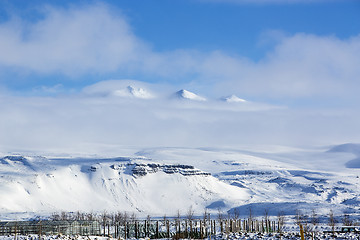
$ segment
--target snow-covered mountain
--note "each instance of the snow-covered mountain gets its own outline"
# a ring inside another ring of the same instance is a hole
[[[235,95],[231,95],[226,97],[221,98],[221,100],[227,102],[232,103],[243,102],[247,102],[246,100],[242,99]]]
[[[355,158],[347,162],[346,165],[349,168],[360,168],[360,144],[356,144],[348,143],[349,144],[344,144],[333,147],[328,151],[330,152],[334,152],[334,153],[338,152],[343,153],[348,153],[353,154]]]
[[[179,90],[174,93],[172,89],[159,85],[153,85],[133,80],[109,80],[107,81],[103,81],[83,88],[82,92],[88,96],[97,97],[119,97],[127,99],[149,99],[156,98],[161,101],[162,100],[166,101],[170,95],[172,98],[186,100],[189,102],[205,102],[208,100],[213,100],[212,103],[216,101],[221,101],[227,103],[242,103],[249,102],[233,94],[225,97],[219,98],[214,98],[201,96],[196,93],[183,89]]]
[[[144,216],[148,214],[161,216],[162,214],[175,215],[178,210],[182,211],[193,206],[199,209],[204,209],[213,202],[223,198],[232,203],[249,198],[249,191],[225,183],[205,172],[188,165],[174,164],[159,164],[145,158],[112,158],[102,159],[86,158],[52,159],[40,157],[6,156],[0,159],[0,214],[18,212],[49,213],[57,211],[99,211],[103,210],[112,211],[128,211]]]
[[[272,215],[277,215],[280,210],[286,214],[294,214],[296,210],[307,211],[314,209],[320,214],[326,214],[331,208],[338,214],[345,212],[352,214],[359,210],[360,202],[360,186],[358,169],[347,166],[347,162],[352,159],[352,155],[320,149],[310,150],[299,149],[243,150],[221,149],[209,148],[205,149],[174,148],[141,149],[131,157],[97,158],[92,157],[68,158],[11,155],[0,157],[0,218],[10,218],[10,213],[47,214],[58,211],[123,211],[134,212],[140,217],[145,217],[148,213],[154,216],[175,215],[179,209],[183,214],[191,207],[199,216],[206,209],[214,214],[238,209],[242,215],[247,215],[250,207],[255,215],[261,215],[267,208]]]
[[[200,96],[194,93],[184,89],[183,89],[181,90],[180,90],[175,93],[175,97],[179,98],[180,99],[184,99],[198,101],[206,101],[206,98]]]
[[[84,93],[91,96],[112,97],[112,96],[126,98],[150,99],[155,97],[153,93],[147,89],[147,85],[138,81],[130,80],[121,80],[123,81],[115,80],[107,80],[109,81],[104,81],[85,87],[83,90]]]
[[[149,99],[154,98],[154,96],[146,90],[143,88],[138,88],[131,86],[127,86],[126,88],[118,89],[111,92],[111,95],[115,96],[124,97],[131,97],[145,99]]]

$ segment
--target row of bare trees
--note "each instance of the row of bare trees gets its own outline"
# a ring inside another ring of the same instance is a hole
[[[169,237],[171,232],[183,237],[197,234],[202,237],[221,232],[277,232],[281,234],[284,230],[286,218],[283,212],[279,212],[276,216],[270,216],[268,208],[264,210],[263,216],[259,217],[255,217],[251,208],[248,209],[247,217],[242,216],[237,208],[232,211],[225,214],[219,208],[217,216],[210,216],[209,212],[205,210],[202,216],[195,216],[193,208],[191,207],[182,215],[179,210],[175,217],[170,218],[165,215],[161,218],[152,219],[149,215],[145,219],[139,220],[134,213],[121,212],[111,213],[105,211],[101,213],[89,213],[79,212],[66,213],[68,212],[54,213],[51,217],[52,220],[56,220],[71,221],[75,220],[82,221],[98,221],[102,227],[102,233],[105,235],[118,235],[122,231],[126,238],[132,231],[137,237],[142,231],[149,235],[152,230],[155,237],[165,233],[165,236]],[[317,227],[320,223],[320,217],[314,210],[309,214],[304,214],[298,210],[294,218],[296,226],[302,224],[305,233],[315,236]],[[337,222],[347,226],[353,225],[354,223],[349,215],[345,214],[341,217],[335,217],[331,209],[327,217],[327,223],[331,228],[334,233]],[[322,220],[324,224],[325,217],[323,215]]]
[[[295,219],[295,223],[299,226],[301,225],[305,234],[311,236],[313,240],[314,238],[315,240],[317,233],[318,235],[317,227],[320,223],[320,221],[321,217],[317,214],[315,210],[312,210],[310,215],[306,215],[304,214],[299,210],[296,211]],[[327,219],[324,217],[323,225],[324,224],[328,223],[327,224],[331,229],[331,233],[335,234],[335,228],[338,223],[342,225],[343,226],[349,226],[358,225],[358,223],[354,222],[350,215],[345,213],[341,216],[335,216],[333,210],[330,210],[328,214]]]

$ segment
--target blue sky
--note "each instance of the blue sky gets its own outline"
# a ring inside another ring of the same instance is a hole
[[[1,23],[6,24],[17,18],[22,19],[17,28],[23,28],[22,35],[26,35],[29,30],[28,26],[43,21],[47,21],[48,11],[43,9],[49,7],[65,12],[71,9],[85,9],[93,5],[105,3],[106,13],[124,20],[130,29],[129,32],[139,40],[145,43],[152,52],[159,53],[181,50],[195,51],[205,54],[215,51],[220,51],[227,55],[248,59],[255,62],[261,61],[279,42],[281,38],[301,33],[310,34],[321,37],[335,37],[341,40],[356,36],[360,33],[360,1],[294,1],[263,1],[229,1],[184,0],[180,1],[158,0],[155,5],[153,1],[127,1],[106,1],[89,3],[88,1],[2,1],[0,7]],[[17,68],[9,64],[1,64],[0,80],[2,85],[13,90],[27,91],[38,86],[53,86],[61,83],[65,88],[79,88],[98,81],[117,78],[130,78],[142,81],[175,83],[179,84],[197,81],[197,73],[192,72],[180,77],[168,75],[162,76],[158,74],[135,70],[129,71],[128,67],[114,69],[102,71],[84,72],[74,75],[64,74],[63,70],[55,70],[44,73],[38,70],[30,69],[25,65]],[[104,36],[110,32],[103,31]]]
[[[38,149],[50,149],[107,144],[114,146],[123,145],[156,146],[232,146],[243,143],[299,145],[319,145],[349,142],[359,142],[360,62],[360,1],[344,0],[178,0],[136,1],[132,0],[116,1],[35,1],[3,0],[0,4],[0,151],[31,148]],[[177,102],[168,97],[183,87],[209,100],[202,103]],[[156,97],[151,100],[128,99],[117,96],[127,91],[126,84],[134,85],[135,89],[143,88]],[[232,94],[247,100],[246,104],[227,104],[219,102],[219,98]]]

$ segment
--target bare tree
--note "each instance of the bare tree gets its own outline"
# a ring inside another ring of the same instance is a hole
[[[252,222],[253,218],[253,212],[251,207],[249,207],[249,217],[248,215],[249,220],[251,220]]]
[[[239,208],[234,208],[233,215],[235,220],[239,219],[240,215],[240,211]]]
[[[302,218],[301,220],[302,217],[301,216],[302,214],[300,210],[296,210],[295,217],[295,219],[296,225],[300,226],[298,225],[302,224]]]
[[[332,230],[333,234],[335,233],[335,226],[337,221],[336,220],[334,216],[333,210],[331,209],[329,213],[329,219],[328,223]]]
[[[312,226],[311,233],[312,231],[312,239],[314,239],[316,234],[316,227],[319,223],[320,222],[319,218],[314,209],[313,208],[311,215],[310,222]]]
[[[300,211],[301,210],[296,210],[296,214],[295,217],[296,223],[298,226],[302,225],[303,227],[304,233],[307,233],[309,231],[308,220],[307,216]]]
[[[223,215],[221,208],[218,208],[218,220],[220,223],[223,219],[224,218]]]
[[[264,211],[264,216],[265,224],[266,232],[269,232],[270,228],[269,215],[269,209],[266,208]]]
[[[223,214],[221,209],[219,206],[218,211],[218,220],[220,227],[220,232],[222,233],[224,229],[223,228]]]
[[[178,227],[177,231],[179,235],[181,231],[181,214],[179,208],[177,211],[176,222],[176,224]]]
[[[187,212],[186,216],[188,220],[193,220],[194,212],[193,208],[191,207],[193,206],[190,206]]]
[[[80,221],[78,220],[82,221],[85,220],[85,213],[78,211],[77,211],[75,216],[75,220],[76,220]]]
[[[163,219],[163,226],[166,226],[167,224],[167,218],[166,214],[164,214]]]
[[[203,215],[203,220],[205,223],[208,219],[208,212],[206,208],[205,209]]]
[[[208,220],[210,224],[210,215],[207,210],[206,207],[203,214],[203,217],[204,229],[207,229],[208,222]]]
[[[320,220],[314,209],[312,210],[311,219],[311,224],[312,224],[314,228],[319,224]]]
[[[52,213],[51,217],[49,218],[54,221],[58,221],[62,219],[61,218],[59,214],[57,213]]]
[[[91,221],[95,220],[95,216],[96,217],[94,213],[92,212],[88,213],[86,215],[86,220]]]
[[[248,223],[249,231],[252,232],[253,230],[253,214],[252,209],[253,208],[249,207]]]
[[[353,221],[352,220],[348,214],[344,214],[342,218],[342,222],[344,226],[351,226],[353,225]]]
[[[104,209],[104,211],[101,215],[101,219],[103,226],[103,236],[107,235],[106,234],[106,228],[108,221],[108,215],[106,211]]]
[[[145,231],[146,237],[149,237],[150,226],[151,224],[151,219],[150,215],[147,215],[145,227]]]
[[[137,219],[136,214],[133,212],[130,217],[130,221],[133,223],[135,223],[135,222]]]
[[[194,214],[194,210],[193,210],[192,206],[190,206],[187,212],[186,216],[188,221],[189,221],[190,229],[190,236],[192,233],[192,227],[193,229],[192,223]]]
[[[126,224],[129,219],[129,216],[127,212],[124,212],[123,217],[123,223]]]
[[[115,216],[115,222],[120,223],[121,224],[123,220],[123,214],[119,211],[118,211]]]
[[[66,212],[62,211],[60,214],[60,220],[64,221],[68,220],[68,216]]]
[[[285,222],[285,216],[283,211],[280,211],[278,214],[278,231],[280,234],[281,235],[283,231],[283,229]]]

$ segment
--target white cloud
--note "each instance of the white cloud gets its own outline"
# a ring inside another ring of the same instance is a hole
[[[35,23],[29,23],[15,18],[0,25],[0,68],[18,71],[23,70],[36,74],[61,74],[67,76],[82,76],[92,74],[116,75],[120,73],[136,74],[140,73],[154,79],[159,78],[168,82],[186,82],[193,87],[216,95],[231,94],[236,94],[240,97],[290,98],[310,98],[335,97],[340,99],[352,97],[355,93],[355,89],[359,89],[360,35],[347,39],[339,39],[335,37],[310,35],[301,33],[290,36],[276,32],[277,43],[264,59],[256,62],[241,56],[229,54],[221,51],[201,52],[194,50],[181,49],[165,52],[154,52],[149,45],[134,35],[124,16],[117,11],[112,11],[108,5],[97,4],[66,9],[45,8],[43,18]],[[229,94],[229,89],[234,90]]]
[[[358,81],[360,74],[360,69],[357,67],[360,62],[360,35],[346,40],[341,40],[335,37],[322,37],[305,34],[298,34],[288,37],[284,37],[266,57],[258,62],[253,62],[241,60],[237,57],[231,57],[222,53],[215,54],[205,62],[203,72],[209,77],[216,77],[222,80],[218,82],[218,88],[228,89],[231,88],[242,93],[254,96],[263,96],[273,98],[294,98],[335,97],[339,99],[353,97],[357,98],[355,91],[360,88],[360,82]]]
[[[146,100],[115,98],[92,97],[79,95],[70,97],[0,97],[0,110],[1,114],[0,123],[0,151],[4,152],[14,150],[22,151],[26,150],[68,152],[87,151],[92,152],[94,146],[120,146],[148,147],[171,146],[198,147],[207,146],[230,147],[237,147],[243,144],[280,144],[289,146],[338,143],[355,141],[359,141],[359,125],[360,115],[354,111],[312,111],[306,110],[296,111],[289,109],[267,109],[251,111],[248,109],[236,111],[222,102],[217,104],[213,102],[195,103],[171,102],[166,99]]]
[[[195,50],[177,49],[167,52],[156,52],[134,34],[124,17],[111,11],[107,5],[93,5],[83,8],[58,9],[44,8],[44,18],[32,24],[16,19],[0,24],[0,68],[30,71],[33,75],[55,74],[59,73],[66,76],[80,76],[90,74],[106,74],[122,72],[140,72],[152,77],[166,79],[168,85],[143,83],[130,81],[111,81],[98,83],[87,87],[78,95],[51,97],[13,97],[5,89],[0,97],[0,146],[4,149],[16,148],[57,149],[75,148],[83,143],[147,146],[234,146],[239,144],[264,143],[292,145],[324,144],[359,141],[359,124],[360,116],[356,110],[337,110],[327,111],[320,109],[295,110],[258,104],[237,106],[211,101],[203,103],[170,102],[166,97],[179,89],[190,87],[190,91],[203,90],[199,94],[212,98],[233,94],[250,101],[254,98],[272,98],[310,100],[317,98],[334,98],[340,101],[357,103],[360,99],[357,92],[360,87],[360,35],[347,39],[325,36],[318,36],[301,33],[290,36],[276,33],[277,43],[266,57],[257,62],[241,56],[229,54],[221,51],[201,52]],[[156,98],[149,101],[135,98],[100,97],[132,84],[149,90]],[[40,87],[34,90],[45,92],[63,91],[60,85],[52,87]],[[189,80],[181,85],[172,83],[180,78]]]
[[[107,6],[103,5],[90,5],[83,8],[57,9],[50,7],[44,9],[44,17],[40,20],[34,23],[28,23],[18,19],[0,24],[0,64],[4,66],[22,68],[39,73],[51,73],[58,72],[73,76],[74,75],[88,73],[109,72],[114,71],[123,66],[129,67],[140,60],[140,55],[148,51],[144,43],[143,43],[133,35],[129,26],[122,16],[111,12]]]

